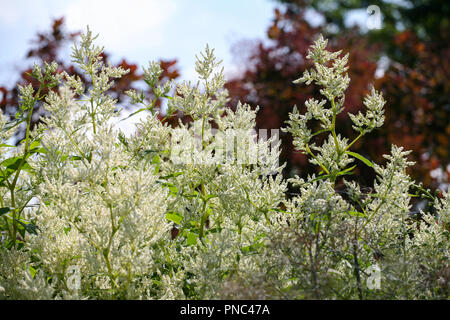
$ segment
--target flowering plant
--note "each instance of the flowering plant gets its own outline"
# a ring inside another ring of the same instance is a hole
[[[223,71],[209,46],[197,59],[198,83],[161,82],[161,67],[155,62],[144,68],[144,81],[153,91],[155,100],[147,101],[142,93],[130,89],[128,103],[142,105],[135,113],[148,111],[147,117],[136,125],[136,132],[128,137],[117,128],[120,114],[116,101],[106,93],[116,79],[126,74],[126,70],[105,65],[101,58],[102,49],[94,44],[95,38],[89,28],[72,50],[72,59],[93,85],[85,87],[77,77],[57,71],[57,64],[46,64],[44,70],[35,67],[32,74],[42,85],[36,93],[31,86],[21,87],[20,111],[13,122],[1,117],[0,206],[2,239],[0,246],[0,297],[6,299],[181,299],[252,298],[440,298],[449,296],[449,249],[450,195],[446,192],[441,200],[414,184],[406,173],[408,152],[394,145],[385,166],[377,165],[350,149],[356,141],[383,123],[383,96],[374,90],[365,98],[366,114],[349,115],[358,134],[352,141],[338,134],[335,125],[336,115],[344,110],[344,93],[350,81],[346,73],[348,56],[326,51],[327,41],[320,37],[306,56],[314,61],[314,70],[306,71],[297,82],[320,85],[324,100],[307,100],[305,115],[294,108],[285,130],[293,135],[295,148],[311,156],[310,161],[322,170],[305,180],[296,177],[287,182],[282,179],[276,135],[264,140],[254,132],[256,110],[241,102],[232,110],[229,106]],[[373,190],[366,193],[352,176],[355,159],[379,174]],[[436,214],[423,213],[420,220],[410,215],[412,189],[434,201]],[[181,111],[193,121],[172,127],[165,122],[156,102],[160,98],[167,99],[167,116]],[[36,101],[44,101],[48,113],[34,130],[29,129]],[[8,140],[21,123],[27,124],[26,138],[16,147],[9,145]],[[309,120],[320,121],[321,130],[313,133],[308,127]],[[300,192],[293,197],[286,193],[288,182],[298,187]],[[317,145],[316,137],[328,134],[322,145]]]

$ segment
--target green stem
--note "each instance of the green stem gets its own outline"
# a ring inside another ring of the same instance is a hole
[[[361,229],[362,230],[372,219],[378,211],[383,204],[385,203],[386,197],[391,188],[393,176],[391,175],[389,183],[384,194],[382,198],[382,200],[371,215],[368,218]],[[358,233],[359,235],[359,232]]]
[[[306,150],[308,153],[309,154],[314,158],[322,169],[328,174],[329,174],[329,172],[324,165],[322,165],[320,161],[317,158],[312,152],[310,149],[308,144],[306,144]]]
[[[358,292],[358,296],[360,300],[363,300],[363,294],[361,281],[361,277],[360,273],[361,273],[359,262],[358,253],[358,231],[357,226],[358,218],[356,218],[355,227],[353,247],[353,249],[354,271],[356,279]]]
[[[203,202],[202,213],[200,229],[199,237],[201,241],[202,240],[204,235],[204,228],[206,221],[208,217],[208,212],[206,210],[206,202],[207,201]]]
[[[11,184],[9,186],[11,197],[11,205],[13,209],[12,214],[13,221],[12,222],[12,237],[13,245],[15,248],[17,233],[17,221],[20,217],[16,215],[15,192],[15,188],[21,171],[24,164],[29,151],[30,141],[30,131],[32,116],[34,110],[34,106],[36,102],[39,98],[42,87],[41,85],[32,102],[28,107],[26,132],[24,152],[23,156],[16,171],[16,173]]]
[[[107,248],[106,249],[103,253],[103,254],[108,271],[110,279],[117,288],[119,286],[118,285],[115,280],[116,278],[114,275],[111,265],[109,257],[114,236],[118,230],[119,228],[115,226],[114,219],[113,211],[112,210],[112,206],[110,205],[109,207],[110,211],[111,229],[112,227],[111,235],[109,239]]]
[[[10,227],[8,220],[8,219],[5,214],[3,217],[5,221],[5,222],[10,238],[12,238],[12,235]],[[0,206],[3,207],[4,207],[3,197],[0,194]]]
[[[205,125],[206,117],[207,116],[203,115],[202,120],[202,130],[201,134],[202,142],[202,151],[206,146],[205,147],[204,135]]]
[[[202,215],[200,223],[200,231],[199,236],[200,240],[202,240],[204,235],[204,229],[208,216],[208,212],[206,209],[206,207],[208,200],[205,200],[205,196],[206,194],[204,185],[202,182],[201,188],[201,192],[203,204],[202,209]]]
[[[343,153],[344,153],[358,140],[365,134],[363,131],[344,149]]]
[[[333,98],[331,101],[333,114],[331,131],[334,139],[338,156],[340,156],[341,153],[337,138],[335,129],[336,115],[337,115],[336,111],[336,106]]]
[[[90,62],[89,71],[89,76],[91,77],[93,89],[91,93],[90,100],[91,108],[91,117],[93,124],[93,133],[96,134],[96,128],[95,115],[94,98],[92,95],[92,92],[95,90],[96,86],[94,74],[94,72],[92,68],[92,61]]]

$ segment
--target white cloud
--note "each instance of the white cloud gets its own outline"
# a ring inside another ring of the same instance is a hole
[[[122,55],[136,49],[152,47],[160,45],[163,39],[163,30],[170,19],[174,14],[176,9],[175,1],[171,0],[160,1],[156,0],[130,0],[126,1],[120,0],[76,0],[69,3],[65,13],[68,30],[80,30],[85,31],[87,24],[95,34],[100,34],[98,42],[105,46],[109,52],[114,52]]]

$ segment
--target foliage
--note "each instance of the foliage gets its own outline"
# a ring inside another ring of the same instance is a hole
[[[384,41],[388,47],[391,44],[386,40],[392,40],[396,33],[406,30],[409,30],[418,35],[421,41],[427,41],[434,40],[444,43],[449,36],[449,19],[450,7],[447,2],[439,0],[408,0],[400,1],[378,0],[276,0],[282,3],[286,3],[292,10],[304,10],[304,8],[312,8],[324,17],[326,24],[335,26],[330,31],[336,33],[340,32],[346,28],[346,15],[353,10],[365,10],[371,5],[375,5],[379,7],[383,17],[383,27],[376,32],[368,35],[374,41]]]
[[[379,148],[386,149],[391,141],[413,150],[412,157],[418,164],[412,173],[415,178],[421,180],[425,185],[445,190],[450,180],[450,124],[448,120],[450,116],[450,106],[447,98],[450,94],[450,83],[448,78],[450,53],[448,46],[443,48],[438,44],[423,42],[412,32],[404,31],[396,36],[394,40],[398,51],[404,59],[404,63],[392,63],[381,78],[376,80],[375,85],[389,97],[391,108],[386,112],[387,126],[381,130],[375,138],[380,140]]]
[[[300,192],[290,200],[286,196],[287,182],[282,177],[278,148],[271,149],[275,139],[254,139],[256,111],[245,104],[238,103],[234,110],[228,107],[229,98],[220,64],[209,47],[197,58],[196,68],[199,78],[197,83],[161,83],[161,68],[153,62],[144,70],[144,79],[156,96],[149,99],[135,90],[127,91],[132,103],[143,104],[147,117],[138,124],[134,134],[126,136],[115,127],[120,116],[115,110],[117,101],[109,90],[115,79],[125,76],[129,70],[108,65],[102,60],[102,49],[94,44],[95,39],[89,28],[72,50],[73,61],[89,81],[87,86],[77,76],[58,71],[56,63],[35,66],[32,75],[41,84],[36,92],[31,85],[20,87],[19,118],[27,122],[26,138],[16,147],[4,143],[18,128],[2,114],[0,125],[2,136],[0,204],[2,238],[0,246],[0,297],[4,299],[210,299],[220,298],[373,299],[440,299],[449,297],[449,251],[450,193],[438,198],[413,183],[405,169],[412,164],[401,147],[393,146],[384,166],[374,163],[352,149],[355,142],[383,123],[384,101],[382,95],[373,89],[364,101],[366,112],[351,116],[355,133],[352,141],[337,130],[336,117],[344,111],[344,93],[348,86],[347,56],[327,50],[327,41],[320,36],[307,54],[315,68],[304,72],[298,82],[313,83],[321,87],[322,100],[308,100],[305,114],[293,109],[285,131],[293,135],[296,148],[310,157],[309,161],[321,171],[305,179],[296,177],[288,181]],[[182,112],[190,116],[192,123],[171,126],[159,120],[159,111],[153,107],[159,98],[167,99],[170,112]],[[411,189],[420,191],[417,196],[433,198],[437,215],[422,212],[422,217],[410,216]],[[357,182],[347,178],[356,173],[356,165],[373,167],[377,175],[373,191],[366,192]],[[31,130],[31,118],[38,100],[42,102],[48,114]],[[366,286],[373,275],[368,270],[376,265],[381,271],[381,287]],[[318,132],[309,126],[313,118],[322,125]],[[321,143],[310,138],[316,135],[325,136]]]

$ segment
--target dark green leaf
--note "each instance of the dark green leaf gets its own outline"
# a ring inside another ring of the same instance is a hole
[[[10,211],[10,208],[8,207],[4,207],[0,208],[0,216],[4,215],[5,214]]]
[[[23,226],[28,233],[34,234],[36,235],[39,228],[35,225],[31,223],[25,223],[19,220],[15,220],[18,222]]]

